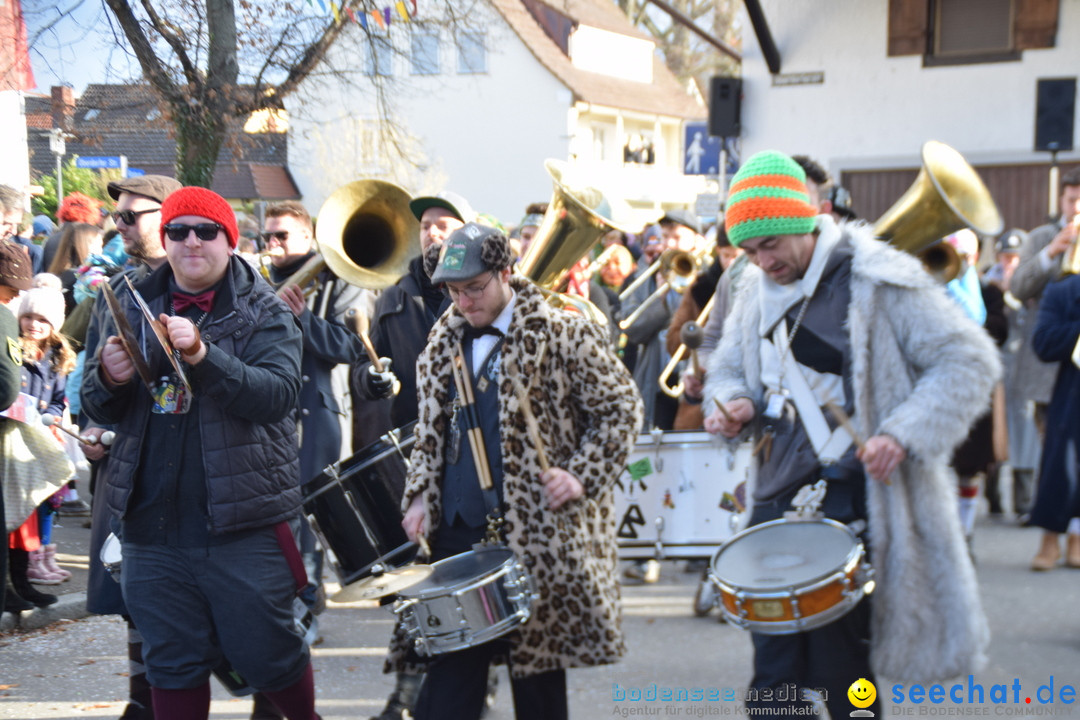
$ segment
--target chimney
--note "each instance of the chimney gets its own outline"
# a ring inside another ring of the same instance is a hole
[[[60,128],[67,132],[72,131],[75,108],[75,103],[73,95],[73,89],[69,86],[52,86],[51,91],[51,108],[53,123],[53,127]]]

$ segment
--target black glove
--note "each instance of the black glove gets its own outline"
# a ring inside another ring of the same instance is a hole
[[[368,366],[367,372],[363,374],[366,395],[371,399],[383,399],[396,395],[400,388],[400,383],[394,373],[390,371],[391,360],[387,358],[379,358],[384,368],[383,372],[377,372],[373,364]]]

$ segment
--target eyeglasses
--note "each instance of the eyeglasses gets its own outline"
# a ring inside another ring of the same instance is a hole
[[[114,221],[117,222],[122,220],[125,224],[130,226],[136,224],[136,218],[139,216],[160,211],[160,207],[138,211],[127,210],[123,211],[115,211],[110,214]]]
[[[289,231],[277,231],[275,232],[265,232],[261,234],[263,241],[268,244],[272,241],[276,241],[283,244],[288,241],[289,235]]]
[[[447,285],[447,289],[452,299],[455,300],[462,295],[472,300],[477,300],[483,295],[487,287],[496,276],[493,272],[486,282],[479,286],[472,285],[466,288],[459,290]]]
[[[169,239],[175,242],[184,242],[192,231],[200,241],[207,242],[215,240],[224,227],[217,223],[200,223],[195,225],[179,224],[168,224],[164,225],[164,230]]]

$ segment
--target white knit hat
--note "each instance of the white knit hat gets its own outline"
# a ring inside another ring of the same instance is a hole
[[[37,287],[23,292],[18,314],[20,318],[25,315],[32,314],[44,317],[52,326],[58,332],[65,319],[65,302],[62,292],[49,287]]]

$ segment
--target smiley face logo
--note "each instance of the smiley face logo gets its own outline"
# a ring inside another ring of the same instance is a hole
[[[876,698],[876,688],[873,683],[864,678],[860,678],[850,686],[847,693],[849,700],[854,707],[862,709],[866,708],[873,704]]]

